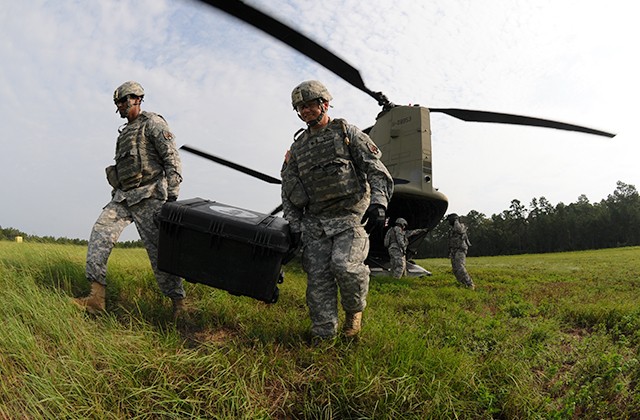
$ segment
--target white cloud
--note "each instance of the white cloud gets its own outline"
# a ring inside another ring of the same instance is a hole
[[[3,180],[0,225],[16,227],[32,234],[85,238],[110,193],[102,169],[111,163],[120,120],[111,101],[112,92],[123,80],[140,80],[147,92],[144,108],[165,115],[180,144],[186,143],[277,177],[282,157],[300,123],[290,107],[290,90],[302,80],[316,78],[324,81],[335,97],[333,113],[364,128],[372,124],[379,109],[374,100],[294,50],[232,17],[194,1],[86,1],[62,0],[11,2],[0,9],[0,109],[4,129],[0,159],[0,175]],[[614,190],[617,179],[640,186],[635,159],[639,150],[634,114],[640,92],[635,80],[640,70],[635,51],[639,30],[628,2],[564,1],[448,1],[420,2],[400,0],[305,2],[253,0],[249,3],[296,28],[358,69],[366,85],[397,103],[417,103],[431,107],[457,107],[523,114],[569,122],[619,132],[614,140],[554,130],[467,123],[437,114],[432,115],[435,185],[450,198],[450,210],[462,213],[474,209],[489,215],[506,209],[515,197],[527,205],[533,197],[545,196],[553,203],[575,201],[581,193],[596,202]],[[268,212],[278,204],[280,189],[185,153],[182,197],[199,196]],[[131,229],[123,239],[137,237]]]

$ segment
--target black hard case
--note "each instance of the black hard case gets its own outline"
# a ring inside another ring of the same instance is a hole
[[[163,271],[177,275],[192,283],[200,283],[224,290],[236,295],[248,296],[269,303],[276,303],[279,293],[277,283],[282,282],[281,266],[290,246],[288,222],[280,217],[263,214],[200,198],[167,202],[162,208],[159,217],[160,233],[158,251],[158,267]]]

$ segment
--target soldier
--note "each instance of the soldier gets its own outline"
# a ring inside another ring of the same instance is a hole
[[[393,191],[393,181],[388,171],[380,160],[381,152],[369,137],[359,129],[342,119],[331,119],[327,113],[332,97],[324,85],[317,81],[304,81],[292,91],[292,107],[308,127],[295,140],[286,154],[281,174],[284,217],[289,221],[294,245],[302,243],[303,268],[307,274],[307,287],[306,298],[312,324],[311,333],[315,340],[336,337],[338,327],[338,289],[340,289],[341,304],[346,314],[342,332],[348,337],[355,337],[360,332],[362,316],[368,292],[370,269],[363,263],[369,251],[369,239],[367,233],[375,230],[382,233],[387,206]]]
[[[115,164],[106,168],[108,182],[113,187],[111,200],[104,208],[93,227],[89,241],[86,265],[86,276],[91,285],[91,292],[87,297],[74,299],[76,304],[91,313],[98,313],[105,310],[105,296],[107,261],[114,246],[124,228],[134,222],[146,249],[159,287],[162,293],[172,299],[174,319],[183,310],[185,293],[181,278],[161,271],[157,268],[157,262],[159,230],[154,220],[165,201],[176,201],[181,181],[181,163],[173,135],[163,117],[157,114],[140,110],[144,95],[143,87],[135,81],[127,81],[115,90],[113,99],[120,116],[127,119],[127,123],[120,127],[116,145]]]
[[[467,227],[462,223],[461,223],[457,214],[453,213],[447,216],[447,220],[451,226],[451,229],[449,233],[449,256],[451,261],[453,272],[457,280],[463,285],[471,289],[475,289],[475,286],[465,267],[466,263],[466,256],[468,248],[471,244],[467,234]]]
[[[410,237],[420,234],[428,232],[428,229],[417,229],[407,231],[408,222],[403,218],[397,218],[395,222],[395,226],[389,229],[386,234],[384,240],[384,244],[387,248],[390,257],[391,269],[391,273],[393,277],[398,279],[405,275],[406,269],[406,252]]]

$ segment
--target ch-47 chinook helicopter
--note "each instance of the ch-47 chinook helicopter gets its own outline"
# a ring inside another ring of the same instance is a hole
[[[448,207],[447,197],[433,186],[430,113],[439,112],[468,122],[487,122],[552,128],[579,132],[608,137],[615,137],[611,133],[566,123],[532,117],[493,112],[452,108],[429,108],[421,106],[407,106],[392,104],[382,92],[374,92],[366,87],[357,69],[305,36],[262,12],[238,0],[201,0],[205,3],[229,14],[259,29],[276,38],[315,61],[376,100],[382,108],[373,126],[365,130],[382,151],[383,160],[394,180],[395,190],[386,213],[391,223],[398,217],[405,218],[412,229],[425,228],[431,230],[441,221]],[[374,275],[388,273],[389,258],[383,243],[383,232],[372,233],[370,251],[367,261]],[[187,146],[182,146],[183,150],[193,153],[271,183],[280,183],[280,180]],[[420,258],[418,247],[428,234],[424,233],[412,237],[406,255]],[[429,275],[429,271],[408,261],[407,274],[413,276]],[[271,213],[280,212],[281,205]]]

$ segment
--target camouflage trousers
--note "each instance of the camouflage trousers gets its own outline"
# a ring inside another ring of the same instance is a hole
[[[457,249],[459,250],[451,250],[451,259],[452,269],[457,281],[464,285],[471,288],[474,284],[471,277],[468,273],[466,269],[466,252],[463,250]]]
[[[399,247],[395,246],[391,246],[387,249],[390,257],[391,273],[393,277],[398,279],[404,276],[406,271],[406,260],[405,253]]]
[[[106,285],[107,262],[114,246],[125,227],[133,222],[147,251],[159,288],[163,294],[171,298],[184,297],[185,293],[181,278],[161,271],[157,267],[158,244],[159,230],[154,221],[154,217],[158,212],[165,201],[149,198],[129,207],[125,202],[110,201],[104,208],[93,227],[88,246],[86,265],[86,277],[90,281]]]
[[[364,310],[369,287],[369,278],[370,270],[364,263],[369,250],[369,239],[363,227],[357,226],[331,237],[322,236],[316,239],[308,239],[303,237],[303,267],[307,275],[307,285],[306,298],[312,324],[311,329],[312,335],[325,338],[333,337],[337,334],[338,324],[338,288],[342,307],[346,312],[360,312]]]

